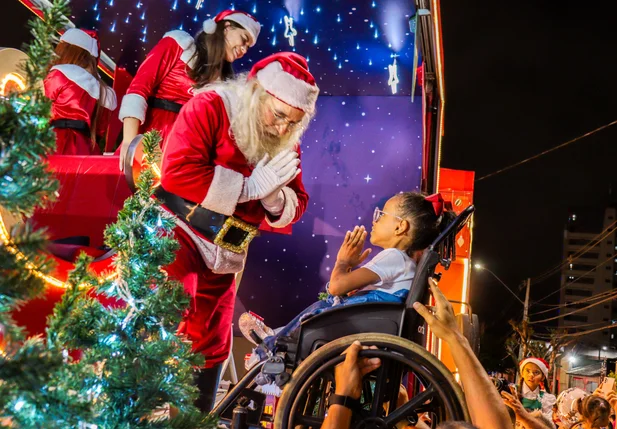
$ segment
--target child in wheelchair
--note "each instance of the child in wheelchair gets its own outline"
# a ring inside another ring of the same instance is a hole
[[[391,302],[404,303],[415,275],[416,265],[423,252],[456,217],[454,211],[444,210],[444,202],[440,194],[428,196],[413,192],[405,192],[391,197],[384,206],[383,210],[375,208],[370,236],[370,244],[383,249],[368,262],[364,263],[372,249],[363,249],[368,233],[363,226],[356,226],[352,231],[348,231],[340,248],[327,288],[328,293],[326,299],[318,301],[304,310],[285,326],[274,330],[265,325],[262,318],[250,312],[242,314],[239,321],[239,327],[244,336],[250,341],[255,343],[250,334],[252,329],[263,341],[263,345],[257,346],[246,363],[247,369],[267,357],[264,346],[273,351],[277,338],[284,336],[292,336],[306,318],[339,306],[371,302]]]

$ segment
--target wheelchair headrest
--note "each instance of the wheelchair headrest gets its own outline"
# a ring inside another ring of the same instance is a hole
[[[429,278],[435,274],[435,269],[439,263],[447,270],[455,257],[456,236],[466,224],[475,210],[475,206],[471,205],[461,212],[443,231],[423,253],[417,265],[415,275],[405,305],[406,308],[405,323],[408,326],[414,325],[417,315],[412,306],[414,302],[424,302],[428,291],[428,284]]]

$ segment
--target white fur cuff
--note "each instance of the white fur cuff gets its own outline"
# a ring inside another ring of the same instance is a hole
[[[138,119],[142,125],[145,121],[146,114],[147,108],[147,102],[145,98],[137,94],[128,93],[124,95],[119,112],[119,118],[122,122],[125,118],[130,117]]]
[[[235,211],[241,193],[244,185],[244,177],[241,173],[219,166],[215,166],[214,176],[207,193],[201,204],[202,207],[227,216],[232,216]]]
[[[275,195],[267,197],[261,200],[262,206],[271,214],[276,217],[280,216],[284,210],[285,200],[285,195],[283,191],[279,190]]]
[[[282,212],[277,220],[273,221],[267,216],[266,217],[267,223],[271,226],[275,228],[282,228],[290,224],[293,220],[296,214],[296,210],[298,206],[298,200],[297,195],[294,190],[289,187],[283,187],[282,191],[284,195],[285,201],[283,212]]]

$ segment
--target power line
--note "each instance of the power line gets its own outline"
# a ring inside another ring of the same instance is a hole
[[[613,125],[617,124],[617,120],[612,122],[572,139],[550,149],[544,151],[531,157],[525,159],[516,163],[476,179],[476,183],[477,182],[496,175],[514,168],[518,166],[538,158],[549,153],[559,149],[584,138],[600,131]]]
[[[611,228],[617,224],[617,220],[591,239],[588,244],[587,244],[573,255],[572,255],[565,260],[535,278],[532,278],[532,283],[535,284],[540,283],[559,271],[563,267],[569,263],[573,262],[584,255],[586,253],[600,244],[606,237],[617,229],[616,225],[612,230]]]
[[[556,293],[561,291],[562,290],[566,287],[575,284],[578,280],[582,278],[588,274],[594,271],[598,268],[617,256],[617,252],[615,254],[605,260],[571,282],[565,284],[561,287],[553,292],[540,299],[533,304],[536,304],[542,301],[543,301]]]
[[[568,303],[551,306],[552,308],[545,310],[540,311],[530,314],[531,317],[536,315],[554,311],[559,309],[578,304],[588,302],[594,301],[605,297],[609,295],[613,294],[617,296],[617,290],[609,290],[593,296],[576,301],[573,301]]]
[[[529,322],[529,324],[535,324],[542,323],[550,321],[571,315],[588,309],[592,307],[596,306],[605,302],[613,300],[615,296],[615,294],[614,294],[602,300],[585,307],[580,308],[564,314],[537,321]]]
[[[607,329],[611,329],[617,327],[617,324],[612,324],[610,325],[606,325],[602,327],[590,330],[575,333],[571,334],[564,334],[564,336],[571,337],[576,337],[585,335],[602,330]]]

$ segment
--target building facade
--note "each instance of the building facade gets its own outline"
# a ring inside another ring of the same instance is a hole
[[[559,319],[559,328],[569,328],[569,332],[591,330],[605,326],[617,321],[617,305],[613,304],[610,293],[617,288],[617,209],[611,207],[604,210],[583,209],[571,209],[564,233],[564,260],[568,262],[562,267],[560,304],[573,304],[560,310],[560,314],[570,313],[575,310],[584,308],[593,303],[603,302]],[[582,344],[600,350],[614,350],[617,346],[617,329],[603,329],[580,338]]]

